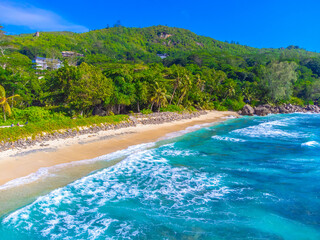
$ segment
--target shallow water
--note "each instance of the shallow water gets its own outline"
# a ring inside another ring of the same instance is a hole
[[[320,115],[310,114],[290,114],[288,115],[273,115],[265,117],[250,117],[229,120],[219,125],[203,128],[197,131],[180,136],[176,138],[137,148],[133,151],[127,151],[122,161],[110,167],[103,168],[75,181],[68,185],[43,195],[31,203],[0,218],[0,239],[140,239],[286,239],[290,240],[313,239],[320,239]],[[110,161],[110,155],[102,157],[99,161]]]

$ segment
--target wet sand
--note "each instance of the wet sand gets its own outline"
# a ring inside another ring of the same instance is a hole
[[[59,164],[95,158],[109,153],[128,148],[129,146],[156,141],[170,133],[180,131],[194,125],[223,121],[225,117],[232,116],[239,116],[234,112],[226,112],[210,111],[208,114],[192,119],[178,121],[156,125],[138,125],[134,127],[125,128],[116,130],[102,131],[94,134],[82,135],[74,138],[49,141],[44,144],[46,146],[33,146],[27,149],[15,149],[6,151],[0,153],[0,186],[14,179],[24,177],[37,171],[41,168],[54,166]]]

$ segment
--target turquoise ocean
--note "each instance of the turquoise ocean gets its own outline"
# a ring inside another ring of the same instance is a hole
[[[203,126],[197,130],[187,133],[180,132],[170,138],[158,142],[134,146],[126,150],[100,157],[94,161],[107,162],[121,156],[122,160],[111,166],[100,168],[66,185],[36,197],[24,205],[5,214],[0,217],[0,240],[86,239],[202,239],[233,240],[237,239],[320,240],[320,114],[297,114],[271,115],[264,117],[246,117],[238,119],[230,119],[220,124]]]

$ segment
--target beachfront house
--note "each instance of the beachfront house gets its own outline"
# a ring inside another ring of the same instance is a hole
[[[51,70],[60,69],[58,68],[62,67],[62,62],[58,59],[52,59],[40,57],[36,57],[33,61],[37,70]]]

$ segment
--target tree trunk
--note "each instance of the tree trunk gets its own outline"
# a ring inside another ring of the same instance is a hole
[[[4,122],[6,122],[6,117],[5,110],[4,106],[2,106],[3,112]]]
[[[169,105],[171,105],[173,99],[176,89],[176,87],[174,87],[174,90],[170,100]]]
[[[140,112],[140,105],[138,100],[137,103],[137,111]]]
[[[14,98],[12,98],[11,107],[12,110],[13,108],[13,104]],[[13,95],[11,96],[14,96],[14,89],[13,91]]]
[[[152,112],[153,108],[154,102],[152,102],[151,109]]]

